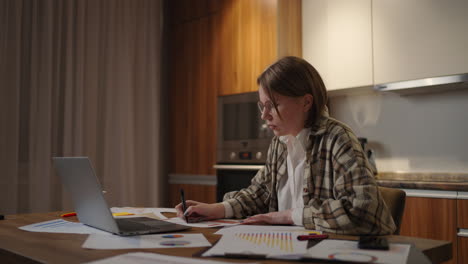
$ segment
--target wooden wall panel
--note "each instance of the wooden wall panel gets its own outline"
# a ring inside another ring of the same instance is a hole
[[[175,24],[188,23],[191,21],[199,19],[203,17],[209,16],[218,11],[229,1],[227,0],[169,0],[165,2],[168,4],[168,15],[170,24]]]
[[[170,195],[169,199],[170,203],[169,207],[173,207],[180,203],[180,189],[183,188],[184,190],[186,200],[193,200],[201,202],[210,203],[216,203],[216,185],[205,185],[183,184],[170,184]]]
[[[406,197],[405,209],[402,221],[400,235],[433,239],[452,241],[453,255],[452,260],[444,263],[457,263],[457,242],[456,203],[456,199],[450,199],[423,198],[415,197]]]

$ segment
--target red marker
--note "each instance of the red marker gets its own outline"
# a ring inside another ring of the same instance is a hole
[[[296,238],[301,241],[307,240],[320,239],[324,239],[328,238],[328,235],[326,234],[313,234],[309,235],[300,235]]]
[[[61,217],[67,217],[76,216],[76,212],[69,212],[71,213],[66,213],[61,215]]]

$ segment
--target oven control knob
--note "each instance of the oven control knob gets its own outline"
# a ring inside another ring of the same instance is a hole
[[[261,159],[262,157],[262,152],[257,152],[256,155],[256,159]]]
[[[231,152],[230,155],[230,159],[232,160],[236,158],[236,153],[235,152]]]

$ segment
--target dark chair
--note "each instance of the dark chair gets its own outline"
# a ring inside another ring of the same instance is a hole
[[[379,186],[378,188],[382,196],[385,203],[390,211],[396,226],[396,230],[393,234],[397,235],[399,234],[401,225],[402,217],[404,212],[406,196],[405,192],[399,189],[389,188]]]

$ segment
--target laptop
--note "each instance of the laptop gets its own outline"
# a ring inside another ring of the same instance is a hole
[[[114,218],[103,195],[102,189],[94,170],[88,157],[54,157],[53,160],[57,171],[61,179],[66,190],[70,193],[78,218],[80,222],[89,226],[115,234],[123,236],[140,235],[145,234],[171,232],[189,229],[190,227],[167,222],[147,217]]]

